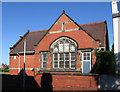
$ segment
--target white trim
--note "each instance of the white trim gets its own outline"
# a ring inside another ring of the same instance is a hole
[[[59,53],[58,55],[58,69],[59,67]]]
[[[89,61],[90,63],[90,71],[91,69],[91,52],[82,52],[82,74],[83,72],[83,62],[88,62]],[[84,53],[90,53],[90,60],[85,60],[84,59]]]
[[[26,52],[25,53],[29,54],[30,53],[34,53],[36,51],[24,51]],[[18,54],[23,54],[24,52],[18,52],[14,53],[8,53],[11,54],[15,54],[20,53]]]
[[[99,47],[99,50],[104,49],[105,51],[105,47]]]
[[[70,48],[71,44],[74,44],[75,45],[75,49],[77,46],[77,43],[71,39],[66,37],[62,37],[58,39],[54,42],[53,41],[52,45],[49,47],[53,49],[53,51],[54,51],[54,46],[58,45],[58,52],[52,52],[50,53],[53,53],[53,59],[52,57],[53,61],[53,68],[58,69],[60,69],[60,60],[59,62],[60,56],[59,57],[60,53],[64,54],[63,55],[63,62],[64,60],[63,64],[63,68],[66,69],[74,69],[76,68],[71,68],[71,54],[70,53],[76,53],[76,52],[76,48],[75,51],[73,51],[75,52],[71,51],[71,46]],[[65,60],[66,62],[65,58],[65,54],[68,53],[69,55],[69,68],[65,68]],[[58,63],[58,67],[54,67],[54,63],[55,59],[54,61],[54,55],[55,53],[59,55],[57,55],[58,57],[57,56],[58,60],[57,58]],[[68,40],[69,42],[69,51],[65,51],[65,41]],[[60,52],[60,47],[59,47],[61,39],[63,42],[63,46],[62,49],[63,47],[63,51],[64,52]],[[63,39],[64,39],[65,40],[63,40]],[[76,58],[76,57],[75,56],[75,58]],[[75,61],[76,61],[76,60],[75,59]]]
[[[17,70],[22,70],[24,68],[10,68],[8,69]],[[33,68],[25,68],[25,70],[33,70]],[[40,68],[34,68],[38,70]]]
[[[54,23],[56,24],[60,24],[72,22],[72,20],[68,20],[70,21],[58,22]]]
[[[64,30],[64,32],[72,31],[79,30],[79,28],[72,28],[74,29],[70,29]],[[48,33],[50,34],[55,33],[59,33],[63,32],[63,30],[57,30],[59,31],[54,31]]]
[[[56,33],[60,33],[64,31],[62,30],[58,30],[60,31],[55,31],[49,32],[49,34]]]
[[[52,44],[50,47],[50,48],[54,48],[54,45],[59,41],[63,39],[67,39],[74,43],[77,48],[77,43],[71,39],[66,37],[62,37],[58,39],[54,42]],[[59,44],[59,43],[58,42],[58,44]],[[64,43],[63,42],[63,44],[64,44]],[[59,47],[58,46],[58,48],[59,48]]]

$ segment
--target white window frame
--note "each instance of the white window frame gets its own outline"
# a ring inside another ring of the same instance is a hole
[[[59,53],[58,56],[59,54],[58,59],[59,61],[58,62],[60,63],[60,54],[63,54],[63,68],[60,67],[60,64],[59,64],[58,68],[63,69],[64,67],[64,53]]]
[[[47,55],[48,57],[47,53],[42,53],[42,68],[47,68]],[[43,67],[43,61],[44,63],[43,57],[44,59],[43,55],[46,54],[46,67]]]
[[[71,66],[72,64],[71,63],[72,59],[71,61],[71,56],[72,52],[68,55],[70,55],[70,66],[71,69],[75,69],[75,66],[74,68],[72,67]],[[74,63],[76,63],[76,53],[74,53],[75,55],[75,59]]]
[[[88,62],[89,61],[90,63],[90,71],[91,69],[91,54],[93,53],[89,52],[82,52],[82,74],[83,72],[83,62]],[[85,60],[84,59],[84,53],[87,53],[85,54],[89,53],[90,55],[90,60]]]
[[[59,68],[59,55],[58,53],[53,53],[53,68],[57,69],[58,68]],[[54,66],[54,54],[57,54],[57,60],[58,58],[57,62],[58,66],[57,64],[58,67],[55,67]]]

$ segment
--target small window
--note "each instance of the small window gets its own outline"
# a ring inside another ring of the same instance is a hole
[[[47,54],[43,54],[42,60],[43,58],[42,62],[42,66],[43,68],[47,68]]]
[[[84,53],[83,60],[90,60],[90,53],[89,52],[87,53],[88,52]]]

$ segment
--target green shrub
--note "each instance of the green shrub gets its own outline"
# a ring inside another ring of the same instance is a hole
[[[9,67],[7,67],[3,69],[2,72],[9,72]]]
[[[96,50],[95,55],[96,53],[96,62],[91,72],[93,73],[102,74],[114,74],[115,72],[115,56],[113,52],[107,51],[100,51]]]

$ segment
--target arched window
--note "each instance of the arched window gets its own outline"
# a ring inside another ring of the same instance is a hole
[[[53,63],[53,68],[57,69],[55,68],[62,69],[75,69],[76,63],[76,49],[77,45],[76,42],[73,41],[73,40],[66,37],[63,37],[59,39],[54,42],[51,46],[51,47],[53,50],[52,54],[53,58],[52,57],[53,61],[52,59]]]

